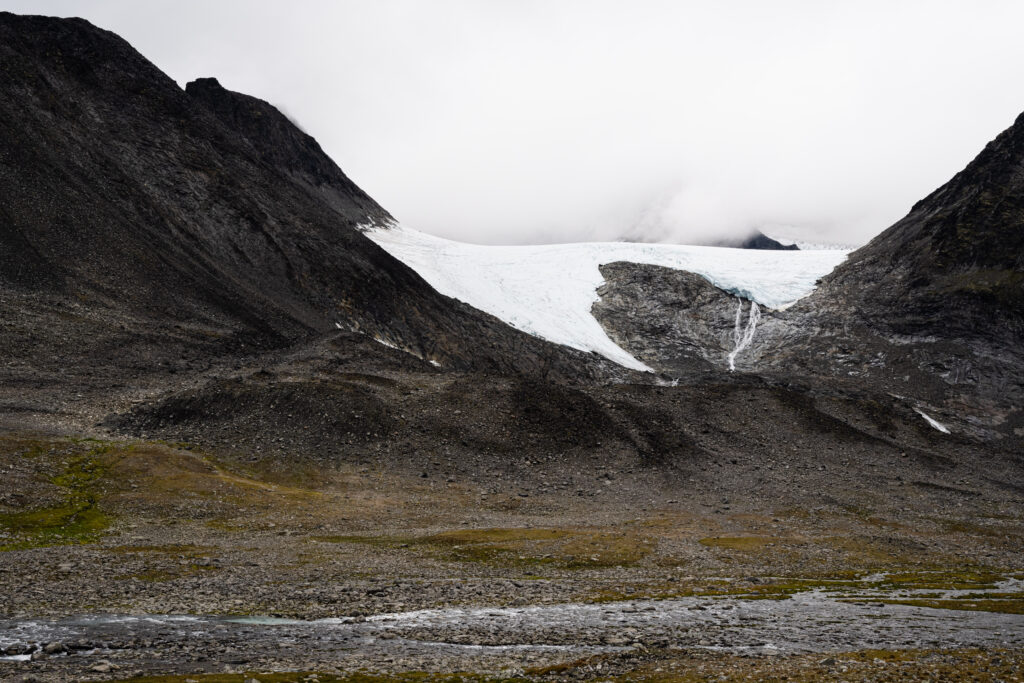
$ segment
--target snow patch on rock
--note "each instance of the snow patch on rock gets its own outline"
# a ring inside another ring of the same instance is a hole
[[[915,411],[931,426],[935,429],[945,434],[950,434],[950,430],[944,425],[928,415],[919,409],[915,408]]]

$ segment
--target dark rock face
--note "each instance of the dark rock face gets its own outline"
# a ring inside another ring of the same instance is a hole
[[[1020,441],[1024,421],[1015,404],[1024,383],[1024,363],[1016,349],[955,336],[916,338],[881,333],[859,322],[841,293],[825,300],[815,295],[782,312],[762,308],[751,345],[735,356],[736,380],[750,372],[788,387],[798,383],[814,393],[841,396],[876,396],[888,403],[921,408],[939,421],[986,440]],[[606,279],[592,312],[613,340],[649,366],[681,383],[706,382],[728,370],[728,354],[735,346],[737,299],[692,273],[639,264],[616,263],[601,267]],[[740,302],[740,329],[745,330],[749,322],[750,302]]]
[[[713,372],[727,367],[726,356],[732,348],[737,299],[714,286],[704,278],[696,274],[655,266],[618,262],[600,266],[605,282],[598,290],[599,299],[590,310],[614,342],[638,359],[661,372],[673,377],[693,373]]]
[[[268,103],[222,89],[212,78],[194,81],[185,92],[117,36],[83,21],[2,14],[0,22],[0,281],[7,332],[3,341],[11,356],[35,365],[40,337],[66,362],[115,363],[136,353],[142,366],[177,361],[182,356],[196,361],[241,348],[279,348],[337,328],[364,333],[446,367],[578,377],[620,372],[598,358],[552,345],[512,329],[496,319],[435,292],[418,275],[364,237],[356,226],[388,223],[390,216],[346,177],[313,140]],[[50,308],[73,309],[72,319],[49,320],[32,312]],[[175,337],[179,348],[171,352],[158,338]]]
[[[810,325],[820,330],[818,339],[808,342],[812,346],[844,349],[850,373],[899,393],[924,394],[981,423],[999,426],[1004,433],[1013,433],[1023,422],[1018,406],[1024,394],[1024,114],[953,179],[914,206],[908,215],[862,248],[824,279],[820,288],[785,314],[784,319],[796,328]],[[827,375],[826,361],[832,353],[818,350],[818,358],[810,362],[785,354],[809,372]]]
[[[224,89],[215,78],[201,78],[187,84],[186,93],[207,107],[229,128],[241,134],[259,154],[262,161],[278,169],[315,193],[341,215],[348,224],[364,222],[383,227],[393,221],[392,217],[348,178],[331,158],[323,152],[316,140],[301,130],[276,108],[259,99]]]

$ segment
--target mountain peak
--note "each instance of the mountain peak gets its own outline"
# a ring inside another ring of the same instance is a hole
[[[790,251],[799,250],[799,247],[795,244],[786,245],[770,237],[759,231],[755,231],[746,238],[723,240],[717,242],[712,246],[720,246],[747,249],[772,250],[783,250]]]
[[[186,91],[194,94],[204,90],[225,90],[216,77],[201,77],[189,82],[186,86]]]

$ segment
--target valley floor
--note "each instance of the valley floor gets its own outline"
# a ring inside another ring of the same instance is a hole
[[[0,438],[4,467],[2,502],[0,539],[0,680],[131,680],[268,681],[333,680],[1020,680],[1024,672],[1024,515],[996,499],[965,500],[962,493],[935,507],[932,488],[910,488],[895,506],[859,493],[864,506],[774,504],[755,495],[741,499],[687,494],[684,487],[655,489],[642,475],[596,473],[592,482],[568,493],[536,485],[496,492],[477,478],[356,464],[276,470],[264,462],[213,453],[185,443],[72,438],[38,433],[5,432]],[[30,653],[51,643],[49,655]],[[537,480],[561,476],[548,470]]]

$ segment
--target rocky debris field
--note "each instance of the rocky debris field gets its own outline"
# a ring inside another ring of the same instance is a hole
[[[447,372],[363,335],[337,331],[280,352],[254,348],[230,361],[201,345],[184,345],[181,360],[164,362],[159,339],[173,329],[157,325],[127,374],[112,360],[69,369],[57,356],[35,366],[14,360],[0,370],[0,505],[0,609],[4,652],[0,680],[142,680],[165,681],[322,680],[694,680],[767,677],[902,680],[983,671],[1011,680],[1020,659],[1024,526],[1018,454],[1012,444],[984,443],[953,420],[951,435],[934,430],[906,400],[862,393],[852,386],[814,387],[753,375],[694,375],[674,386],[562,383],[531,377]],[[55,330],[72,338],[82,312],[70,307]]]
[[[688,598],[659,601],[627,601],[518,608],[444,609],[314,621],[261,617],[99,616],[51,621],[2,622],[7,661],[24,662],[20,667],[51,675],[72,671],[94,674],[159,672],[168,668],[220,673],[225,665],[245,670],[374,671],[389,674],[418,669],[446,672],[488,670],[520,675],[565,667],[573,662],[590,661],[592,666],[605,659],[634,665],[687,652],[709,652],[756,657],[781,657],[810,653],[896,649],[911,652],[940,647],[962,650],[979,647],[1020,649],[1024,642],[1024,615],[978,611],[956,612],[915,606],[838,600],[813,590],[786,600],[748,600],[732,598]]]
[[[539,460],[512,489],[482,470],[460,472],[316,460],[283,469],[267,458],[243,459],[185,443],[12,433],[3,436],[5,474],[0,521],[1,680],[119,680],[138,675],[214,676],[229,672],[315,671],[322,676],[441,674],[464,672],[542,680],[650,676],[652,680],[687,680],[694,672],[841,671],[925,671],[951,659],[1006,650],[1006,662],[1017,661],[1022,633],[1024,524],[1012,497],[964,496],[969,487],[909,485],[898,503],[857,493],[863,507],[835,503],[808,507],[731,494],[682,495],[691,478],[652,478],[642,470],[555,468]],[[551,484],[576,477],[568,493]]]

